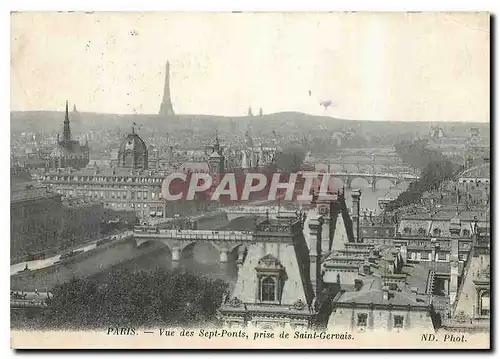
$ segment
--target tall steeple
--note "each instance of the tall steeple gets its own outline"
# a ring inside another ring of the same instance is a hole
[[[168,61],[167,62],[166,67],[165,80],[163,97],[159,113],[160,116],[170,116],[175,114],[173,110],[173,107],[171,99],[170,90],[170,65]]]
[[[63,139],[61,140],[66,141],[70,141],[71,139],[71,132],[69,119],[68,106],[68,101],[66,101],[65,119],[64,122]]]

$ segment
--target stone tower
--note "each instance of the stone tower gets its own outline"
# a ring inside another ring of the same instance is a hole
[[[173,108],[170,92],[170,65],[168,61],[167,62],[166,66],[165,79],[164,90],[162,102],[160,108],[159,115],[164,117],[169,116],[175,115]]]

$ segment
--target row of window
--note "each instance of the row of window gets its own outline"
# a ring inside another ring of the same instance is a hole
[[[150,183],[161,184],[164,180],[161,178],[133,177],[117,177],[113,176],[109,177],[87,176],[44,176],[42,180],[55,181],[75,181],[98,182],[111,182],[134,183]]]
[[[105,207],[116,208],[133,209],[140,210],[143,208],[149,208],[153,211],[163,211],[163,207],[151,206],[149,204],[133,203],[105,203],[104,205]]]
[[[417,230],[416,234],[422,236],[427,235],[427,231],[423,228],[422,227]],[[434,236],[440,236],[442,232],[440,228],[434,228],[432,232],[433,237]],[[413,230],[409,227],[405,227],[402,232],[406,235],[411,235]],[[468,237],[470,234],[470,230],[468,229],[462,229],[461,234],[463,236],[464,236]]]
[[[358,313],[357,316],[357,327],[359,328],[363,328],[367,327],[368,315],[367,313]],[[401,315],[394,315],[393,318],[393,327],[396,328],[403,328],[404,324],[404,317]]]
[[[161,200],[163,197],[161,192],[157,193],[151,191],[151,198],[149,198],[148,191],[111,191],[89,190],[67,190],[61,189],[57,192],[66,196],[74,196],[83,197],[85,196],[96,199],[103,199],[107,198],[128,200],[126,199],[135,200],[133,199],[142,200]]]
[[[392,230],[387,229],[385,230],[379,229],[381,230],[375,230],[373,231],[373,235],[390,235],[391,231]],[[368,230],[366,229],[362,229],[362,233],[365,235],[369,234],[368,233]]]
[[[430,252],[413,252],[409,251],[407,254],[407,258],[409,259],[416,260],[432,260],[432,253]],[[447,260],[447,253],[439,252],[437,254],[437,260],[441,260],[443,261]]]
[[[92,189],[94,190],[98,188],[105,189],[113,189],[115,188],[121,190],[131,189],[134,190],[149,189],[153,188],[155,189],[159,189],[162,187],[160,186],[155,186],[157,185],[152,186],[148,185],[139,185],[129,186],[125,185],[103,184],[98,185],[96,184],[82,184],[77,186],[75,185],[70,185],[71,187],[69,188],[88,189]]]
[[[432,253],[430,252],[408,252],[407,254],[407,258],[413,260],[431,261],[432,259]],[[437,252],[437,260],[440,261],[445,261],[449,260],[449,254],[441,252]],[[459,253],[459,257],[458,255],[460,261],[466,261],[467,259],[467,254]]]

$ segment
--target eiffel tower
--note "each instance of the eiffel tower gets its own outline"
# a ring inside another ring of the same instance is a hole
[[[168,61],[167,62],[166,67],[165,80],[163,97],[159,113],[160,116],[165,117],[175,115],[171,99],[170,90],[170,65]]]

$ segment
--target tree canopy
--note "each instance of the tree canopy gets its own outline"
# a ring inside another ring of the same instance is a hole
[[[418,140],[416,141],[403,141],[395,145],[395,152],[399,155],[403,162],[416,169],[422,170],[428,166],[432,162],[449,162],[448,158],[440,152],[426,148],[427,140]]]
[[[437,190],[442,182],[453,178],[457,171],[461,170],[460,166],[451,162],[447,157],[438,152],[423,148],[423,141],[417,141],[414,143],[402,143],[396,146],[396,151],[402,156],[403,161],[416,168],[423,166],[420,178],[416,181],[411,183],[406,191],[402,192],[396,199],[388,204],[385,210],[390,211],[416,203],[420,200],[425,192]]]
[[[286,148],[281,152],[277,155],[276,164],[277,168],[282,172],[289,173],[297,172],[300,168],[304,161],[306,154],[306,149],[299,145],[295,145]]]
[[[48,309],[40,316],[38,325],[46,327],[81,329],[102,328],[116,326],[124,327],[129,326],[134,327],[179,326],[187,327],[212,322],[216,319],[216,311],[220,306],[223,294],[228,290],[228,284],[220,280],[214,280],[185,273],[159,270],[152,272],[135,272],[127,270],[114,270],[102,281],[95,278],[74,279],[66,283],[56,286],[52,292],[53,296],[48,302]]]

